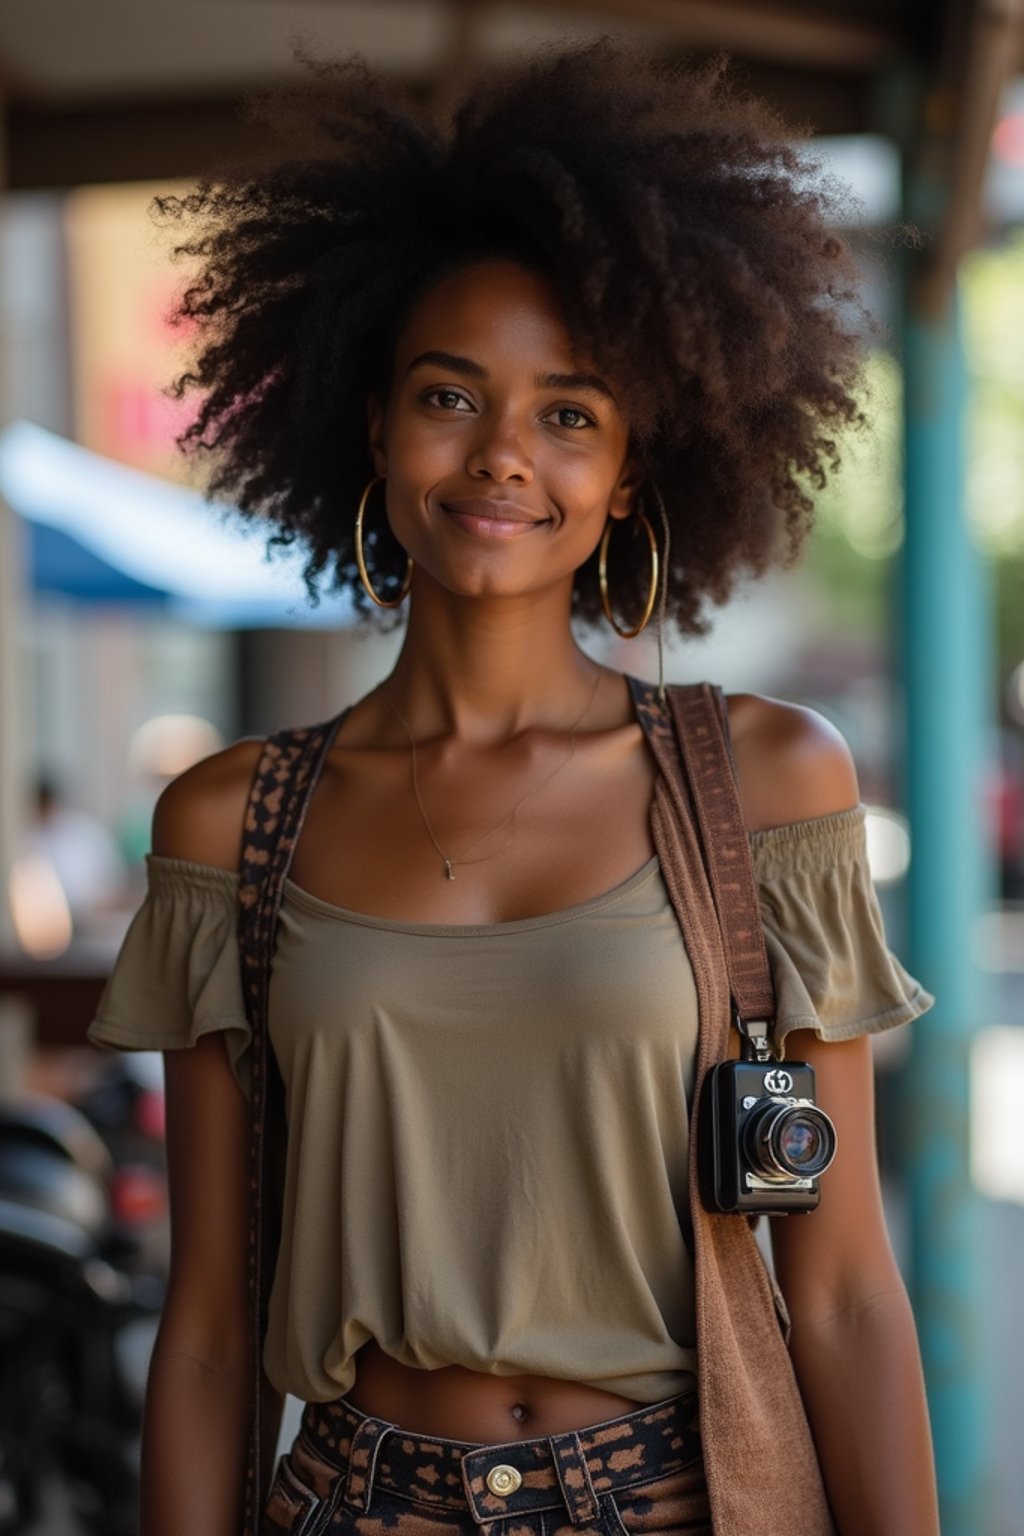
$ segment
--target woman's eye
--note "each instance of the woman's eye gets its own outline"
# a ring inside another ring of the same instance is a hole
[[[438,404],[444,410],[457,409],[460,404],[469,406],[464,396],[459,392],[453,389],[441,387],[427,392],[424,397],[427,401]]]
[[[558,407],[554,414],[560,418],[558,425],[574,430],[579,430],[596,425],[594,419],[581,409],[574,407]]]

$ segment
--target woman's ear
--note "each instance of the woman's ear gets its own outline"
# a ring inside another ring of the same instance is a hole
[[[645,477],[639,466],[631,459],[627,459],[613,489],[608,508],[608,515],[621,521],[631,515],[636,504],[639,492]]]
[[[367,411],[369,446],[375,472],[380,477],[387,477],[387,457],[384,439],[386,412],[385,402],[378,394],[368,396]]]

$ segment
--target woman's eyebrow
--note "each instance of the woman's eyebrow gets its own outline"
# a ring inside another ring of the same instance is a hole
[[[589,390],[602,395],[613,403],[617,403],[614,394],[607,384],[597,375],[577,373],[550,373],[536,376],[534,382],[538,388],[553,388],[573,390]]]
[[[483,366],[469,358],[439,350],[431,349],[420,354],[410,362],[406,373],[410,373],[417,367],[427,365],[437,366],[481,380],[488,380],[489,372]],[[580,390],[589,390],[602,395],[613,403],[617,403],[614,394],[605,382],[597,375],[578,373],[556,373],[552,372],[535,376],[534,383],[537,388],[556,388]]]
[[[422,365],[433,365],[483,380],[489,377],[488,371],[479,364],[467,358],[439,350],[429,350],[420,354],[409,363],[407,374]]]

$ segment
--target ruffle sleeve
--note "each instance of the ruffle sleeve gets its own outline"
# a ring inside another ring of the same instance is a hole
[[[245,1015],[236,932],[238,876],[234,873],[180,859],[149,855],[147,859],[147,893],[126,934],[86,1038],[99,1047],[124,1050],[165,1050],[193,1046],[202,1035],[224,1030],[231,1068],[247,1099],[250,1095],[250,1056],[251,1032]]]
[[[838,1041],[881,1031],[912,1021],[933,1006],[934,998],[905,969],[886,943],[882,916],[868,866],[866,838],[866,807],[861,804],[848,810],[751,834],[750,844],[777,1004],[774,1043],[782,1055],[786,1035],[794,1029],[813,1028],[821,1039]]]

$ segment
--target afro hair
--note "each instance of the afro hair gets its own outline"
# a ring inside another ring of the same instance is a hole
[[[557,49],[482,73],[446,122],[358,59],[305,61],[323,88],[305,99],[284,91],[258,95],[249,108],[276,131],[281,148],[262,160],[210,170],[185,195],[156,197],[153,215],[181,231],[173,252],[194,264],[171,319],[190,326],[193,350],[168,393],[198,392],[198,405],[177,441],[184,453],[210,458],[205,490],[269,529],[272,544],[301,546],[308,592],[347,587],[363,613],[370,607],[358,579],[353,538],[355,504],[373,472],[365,421],[369,394],[386,390],[395,343],[414,302],[442,275],[477,258],[508,255],[543,273],[555,287],[570,335],[628,394],[631,451],[659,497],[671,530],[666,616],[684,636],[707,630],[706,605],[725,602],[738,574],[793,562],[813,521],[813,496],[839,464],[838,436],[862,420],[864,314],[852,249],[834,230],[843,195],[802,150],[809,134],[733,84],[727,58],[665,66],[606,39],[592,45]],[[616,600],[642,608],[649,578],[647,540],[619,536],[612,545]],[[393,539],[369,538],[377,587],[387,596],[397,592],[406,562]],[[573,612],[589,623],[601,614],[596,552],[575,575]]]

